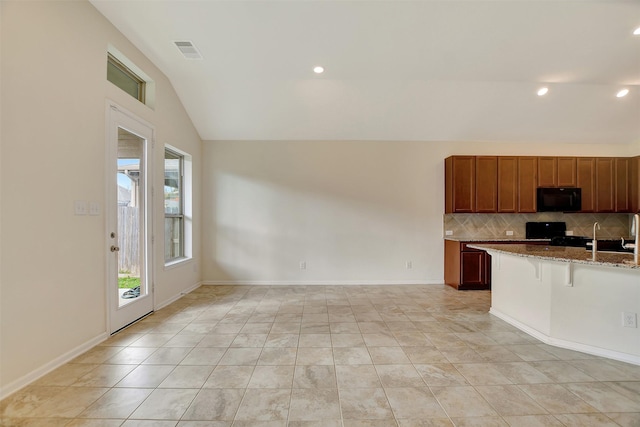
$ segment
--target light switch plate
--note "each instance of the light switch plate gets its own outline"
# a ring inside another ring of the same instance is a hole
[[[94,201],[90,201],[89,204],[89,215],[99,215],[100,213],[100,205],[98,202]]]
[[[74,203],[74,211],[75,215],[87,215],[87,201],[77,200]]]

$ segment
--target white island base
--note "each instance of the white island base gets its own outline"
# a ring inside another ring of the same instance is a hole
[[[600,263],[580,262],[512,253],[478,244],[492,256],[492,302],[490,313],[547,344],[640,365],[640,330],[637,326],[637,315],[640,311],[640,269],[604,265]],[[624,327],[623,313],[631,314],[636,320],[636,327]]]

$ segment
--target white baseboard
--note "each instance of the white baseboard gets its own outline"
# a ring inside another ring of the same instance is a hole
[[[29,373],[6,385],[0,387],[0,400],[5,398],[35,381],[59,367],[70,361],[101,343],[109,338],[109,334],[105,332],[97,336]],[[155,310],[159,310],[178,300],[185,295],[200,287],[203,283],[199,282],[189,288],[161,303],[156,306]]]
[[[186,289],[166,300],[161,303],[157,304],[154,310],[156,311],[161,309],[167,306],[183,297],[184,295],[188,294],[198,288],[204,283],[200,282],[199,282]]]
[[[640,356],[625,353],[601,348],[570,341],[554,338],[540,332],[528,326],[493,308],[488,312],[493,315],[537,339],[546,344],[562,348],[581,352],[637,365],[640,365]]]
[[[12,382],[0,388],[0,400],[5,398],[35,381],[59,367],[65,364],[99,344],[106,340],[109,336],[105,331],[97,336],[91,339],[36,369]]]
[[[353,281],[346,280],[342,281],[338,280],[324,281],[288,281],[284,280],[280,281],[240,280],[207,280],[202,282],[202,285],[253,285],[258,286],[262,285],[271,286],[293,286],[297,285],[304,286],[310,286],[314,285],[323,286],[347,286],[362,285],[366,286],[371,285],[443,285],[443,282],[413,281],[402,280],[396,281],[373,281],[369,280]]]

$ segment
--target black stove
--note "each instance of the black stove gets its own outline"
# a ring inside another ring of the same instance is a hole
[[[526,222],[526,239],[551,239],[555,237],[564,237],[566,233],[566,222]]]

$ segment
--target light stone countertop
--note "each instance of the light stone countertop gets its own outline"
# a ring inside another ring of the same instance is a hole
[[[443,239],[446,240],[462,242],[550,242],[550,239],[528,239],[520,237],[512,237],[500,238],[502,237],[494,238],[476,238],[478,237],[468,238],[447,236]]]
[[[468,246],[477,249],[494,251],[516,256],[540,258],[556,261],[581,263],[582,264],[600,265],[610,267],[616,267],[640,270],[640,266],[632,264],[633,260],[633,254],[623,253],[599,252],[597,255],[597,261],[592,261],[592,257],[591,252],[582,248],[559,246],[516,244],[503,245],[499,244],[477,244]]]

